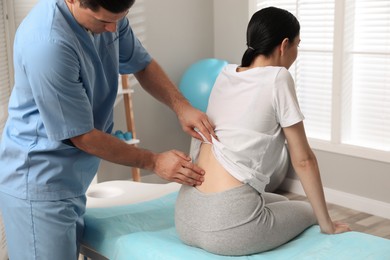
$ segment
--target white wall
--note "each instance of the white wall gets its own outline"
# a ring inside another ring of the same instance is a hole
[[[248,22],[251,16],[256,10],[256,0],[214,0],[214,54],[215,58],[226,60],[231,63],[240,64],[242,56],[246,48],[246,31]]]
[[[319,162],[322,178],[325,186],[331,189],[342,191],[347,193],[354,194],[371,199],[390,203],[390,163],[387,163],[334,153],[314,150],[315,153]]]
[[[199,0],[195,1],[185,0],[174,0],[158,1],[146,0],[147,6],[147,46],[150,51],[166,70],[168,74],[175,82],[179,81],[180,76],[188,65],[201,58],[213,56],[236,63],[240,63],[242,53],[245,49],[245,35],[246,25],[254,9],[254,0]],[[390,164],[366,159],[315,150],[320,166],[324,186],[330,189],[390,204]],[[135,96],[136,123],[142,146],[156,151],[160,151],[174,148],[185,150],[189,148],[189,138],[181,132],[176,118],[168,109],[152,100],[149,96],[138,90]],[[288,177],[295,180],[296,176],[290,172]],[[118,121],[123,120],[123,116],[115,120]]]

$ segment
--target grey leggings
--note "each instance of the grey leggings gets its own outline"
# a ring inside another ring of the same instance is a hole
[[[193,187],[183,185],[180,190],[176,204],[175,218],[176,228],[180,238],[188,245],[198,247],[215,254],[224,255],[247,255],[266,251],[277,247],[287,242],[315,223],[317,223],[310,204],[300,201],[290,201],[283,196],[270,193],[260,194],[249,185],[243,185],[223,192],[208,194],[203,193]]]

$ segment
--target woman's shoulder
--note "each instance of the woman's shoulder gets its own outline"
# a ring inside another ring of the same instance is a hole
[[[290,83],[291,82],[293,82],[293,79],[291,73],[284,67],[275,67],[275,82],[286,82],[286,81]]]
[[[267,82],[270,84],[274,83],[286,82],[290,83],[294,81],[289,71],[285,67],[279,66],[273,66],[257,67],[249,69],[244,70],[240,70],[240,66],[236,64],[227,64],[221,71],[221,75],[225,75],[229,78],[244,78],[247,80],[251,78],[255,80],[261,79],[262,82]]]
[[[291,75],[289,71],[284,67],[278,66],[267,66],[265,67],[259,67],[257,72],[260,77],[261,75],[262,80],[267,80],[267,82],[272,83],[277,83],[282,81],[284,82],[293,80]]]

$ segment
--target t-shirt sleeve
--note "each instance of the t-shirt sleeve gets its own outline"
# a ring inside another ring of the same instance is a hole
[[[120,74],[130,74],[135,73],[143,69],[151,62],[152,58],[139,40],[135,35],[131,27],[130,27],[128,19],[125,17],[119,24],[119,68]]]
[[[35,46],[30,49],[28,44],[24,44],[23,50],[20,56],[36,105],[49,139],[56,141],[64,140],[88,132],[94,128],[91,104],[89,100],[80,75],[80,63],[72,48],[56,40],[41,38],[29,43]]]
[[[303,120],[304,116],[301,111],[299,105],[295,89],[295,85],[290,73],[285,68],[281,68],[275,79],[274,98],[273,102],[276,113],[276,119],[282,127],[288,127],[293,125]]]

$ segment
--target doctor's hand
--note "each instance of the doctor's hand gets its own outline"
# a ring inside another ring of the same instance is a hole
[[[194,186],[195,185],[201,185],[204,179],[204,170],[203,170],[191,162],[191,159],[187,155],[182,152],[175,150],[164,152],[156,155],[153,170],[156,174],[164,179],[182,184]]]
[[[211,143],[212,141],[211,136],[214,136],[215,140],[217,138],[214,132],[214,126],[209,120],[206,114],[199,110],[193,107],[189,103],[183,105],[180,110],[177,111],[177,115],[183,130],[187,133],[193,137],[203,141],[201,135],[194,128],[198,129],[201,134]]]

